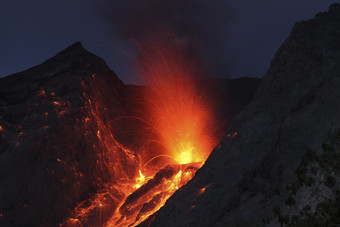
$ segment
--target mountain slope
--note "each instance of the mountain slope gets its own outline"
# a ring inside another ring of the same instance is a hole
[[[124,85],[114,72],[109,69],[103,60],[85,50],[80,43],[76,43],[38,66],[0,79],[0,226],[56,226],[65,221],[79,204],[88,200],[104,189],[107,183],[113,183],[123,174],[133,178],[137,170],[135,161],[122,162],[119,160],[130,160],[127,156],[136,154],[127,154],[121,144],[133,151],[139,147],[147,132],[141,123],[128,119],[116,121],[123,116],[133,116],[145,119],[142,96],[148,87],[142,86]],[[217,106],[218,117],[222,119],[218,130],[224,132],[232,119],[251,99],[261,79],[244,78],[235,80],[217,79],[202,83],[202,88],[207,96],[212,94],[215,103],[211,106]],[[123,195],[113,193],[118,199]],[[111,212],[116,208],[113,201]]]
[[[327,12],[318,14],[315,18],[308,21],[297,22],[290,35],[277,52],[253,100],[233,121],[220,145],[216,147],[204,165],[190,182],[175,193],[166,204],[149,222],[154,226],[232,226],[243,223],[251,226],[257,223],[261,224],[262,217],[271,216],[273,207],[283,205],[286,198],[275,194],[275,189],[294,180],[294,171],[300,162],[300,158],[306,153],[308,149],[318,150],[326,139],[340,129],[340,4],[332,4]]]
[[[110,86],[111,91],[116,90],[122,83],[115,74],[108,68],[103,60],[83,49],[80,43],[76,43],[40,65],[19,73],[0,79],[0,127],[0,186],[0,225],[9,226],[51,226],[61,221],[70,211],[75,206],[90,194],[96,192],[99,186],[111,179],[107,167],[98,164],[96,160],[100,160],[100,152],[95,152],[93,148],[100,143],[96,137],[94,126],[85,124],[86,118],[90,116],[85,104],[87,101],[84,92],[90,100],[94,98],[94,94],[90,87],[95,84],[100,85],[94,80],[101,81],[101,86]],[[119,97],[114,97],[112,102],[116,113],[122,112],[121,104],[117,101]]]

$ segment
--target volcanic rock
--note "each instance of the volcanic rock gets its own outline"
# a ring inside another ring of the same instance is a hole
[[[105,137],[113,135],[117,141],[130,148],[139,146],[138,142],[145,133],[139,122],[120,119],[125,116],[134,116],[143,117],[142,101],[140,97],[147,87],[130,85],[124,85],[114,72],[109,69],[103,60],[85,50],[80,43],[76,43],[36,67],[0,79],[0,226],[56,226],[65,221],[76,207],[103,189],[106,182],[115,182],[118,170],[129,176],[134,176],[136,170],[135,163],[127,161],[122,166],[118,160],[127,160],[126,154],[112,139],[109,140]],[[232,118],[250,101],[261,79],[244,78],[236,80],[217,79],[202,84],[202,89],[208,94],[216,90],[213,96],[216,101],[222,124],[221,129],[225,131]],[[119,198],[119,193],[111,193]],[[115,202],[115,197],[109,199]],[[106,126],[113,124],[112,128]],[[116,209],[113,203],[112,209]]]
[[[150,221],[152,226],[234,226],[242,224],[248,226],[255,226],[262,223],[262,217],[271,216],[273,207],[283,205],[285,197],[276,195],[274,191],[277,187],[281,187],[294,180],[294,171],[300,162],[300,158],[306,153],[308,149],[318,150],[324,141],[340,129],[340,4],[332,4],[327,12],[317,14],[314,19],[298,22],[292,30],[290,35],[277,52],[253,100],[233,121],[220,145],[216,147],[202,168],[196,172],[195,176],[188,184],[177,191]],[[197,193],[204,188],[204,194]]]
[[[99,186],[110,179],[109,172],[107,166],[97,164],[101,152],[94,152],[95,147],[99,148],[100,144],[96,135],[97,128],[84,123],[89,115],[84,103],[95,96],[88,87],[95,80],[102,81],[100,86],[109,85],[112,97],[110,104],[116,115],[122,111],[118,96],[113,93],[123,82],[108,68],[103,60],[83,49],[80,43],[76,43],[52,58],[37,66],[22,72],[0,79],[0,200],[0,226],[54,226],[67,216],[72,208],[97,190]],[[84,97],[85,92],[88,97]]]

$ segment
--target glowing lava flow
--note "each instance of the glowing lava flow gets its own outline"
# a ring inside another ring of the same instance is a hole
[[[163,147],[163,153],[149,154],[145,151],[141,155],[141,162],[145,163],[135,179],[134,192],[127,196],[124,202],[120,206],[119,211],[108,221],[107,226],[134,226],[145,220],[163,206],[168,198],[177,190],[188,182],[194,175],[197,169],[200,168],[216,144],[212,134],[213,130],[210,128],[213,124],[212,117],[207,102],[198,91],[194,77],[195,73],[193,65],[185,58],[183,53],[169,46],[158,45],[141,51],[141,61],[139,62],[142,67],[141,76],[149,86],[145,95],[146,111],[148,117],[147,122],[156,132],[155,134],[159,142]],[[168,159],[170,157],[170,165],[164,167],[157,162],[150,164],[157,159]],[[158,172],[148,170],[149,165],[153,165],[153,168],[158,168]]]
[[[135,226],[144,221],[161,208],[173,193],[188,182],[194,176],[197,169],[201,167],[217,142],[213,137],[212,130],[213,121],[208,103],[199,92],[196,85],[194,66],[184,57],[185,55],[171,46],[161,45],[153,47],[141,51],[141,76],[149,86],[144,98],[147,119],[143,119],[152,129],[155,133],[149,134],[163,146],[155,152],[145,149],[133,152],[125,148],[114,138],[110,125],[102,119],[102,112],[106,108],[100,105],[99,99],[94,102],[88,100],[90,116],[84,118],[84,124],[93,125],[102,150],[96,149],[100,157],[98,161],[111,168],[112,183],[105,183],[99,187],[103,188],[93,197],[79,204],[75,209],[72,216],[62,225],[67,226]]]

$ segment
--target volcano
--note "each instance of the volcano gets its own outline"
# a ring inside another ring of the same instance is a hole
[[[161,207],[169,196],[192,178],[196,171],[203,163],[181,163],[169,162],[169,158],[159,157],[148,162],[141,162],[141,151],[145,150],[152,154],[160,151],[161,147],[147,143],[153,135],[146,123],[147,116],[143,108],[145,94],[149,94],[151,88],[147,86],[124,85],[114,72],[109,69],[103,60],[85,50],[80,43],[76,43],[39,65],[19,73],[0,79],[0,167],[0,215],[0,224],[4,226],[54,226],[60,224],[66,226],[102,226],[107,223],[123,226],[141,222]],[[217,135],[223,133],[240,110],[251,101],[261,79],[242,78],[233,80],[213,79],[198,82],[198,86],[202,95],[211,96],[214,102],[211,106],[220,120],[214,127]]]
[[[178,57],[172,48],[142,48],[144,71],[147,86],[125,85],[103,60],[85,50],[80,43],[76,43],[36,67],[0,79],[0,226],[228,226],[289,225],[318,222],[322,226],[339,226],[339,169],[340,136],[336,136],[340,129],[340,63],[340,4],[332,4],[327,12],[317,14],[313,19],[296,23],[289,36],[276,53],[268,71],[263,79],[240,78],[231,80],[223,79],[196,79],[187,76],[191,65]],[[151,64],[148,57],[150,49],[154,50]]]
[[[202,168],[198,170],[194,178],[186,185],[176,192],[160,211],[153,218],[149,226],[260,226],[264,225],[275,226],[339,226],[339,194],[331,196],[327,189],[330,185],[320,183],[320,179],[328,177],[326,173],[321,171],[326,165],[317,166],[319,172],[315,178],[309,169],[309,160],[314,160],[310,154],[319,154],[328,150],[327,146],[340,129],[340,63],[340,4],[332,4],[327,12],[319,13],[312,19],[296,23],[289,36],[277,52],[253,99],[232,122],[222,142],[215,148]],[[339,171],[328,168],[334,178],[334,190],[339,187]],[[321,158],[322,162],[331,159],[336,170],[339,166],[339,158]],[[339,155],[339,139],[329,150]],[[331,213],[323,208],[332,201],[336,201]]]

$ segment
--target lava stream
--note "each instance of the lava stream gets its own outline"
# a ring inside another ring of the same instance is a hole
[[[197,72],[193,63],[188,60],[183,52],[174,46],[170,45],[151,45],[144,49],[140,50],[141,57],[139,63],[141,76],[147,85],[147,89],[143,98],[144,102],[145,116],[136,118],[146,122],[146,127],[151,128],[150,137],[160,145],[157,149],[143,149],[132,151],[126,148],[116,140],[112,132],[111,125],[106,122],[103,112],[107,108],[101,105],[100,96],[93,101],[89,99],[87,103],[89,112],[89,116],[85,118],[85,124],[93,124],[93,128],[97,133],[97,138],[100,142],[100,147],[95,149],[99,154],[99,161],[108,167],[112,181],[99,186],[100,190],[91,198],[79,204],[75,209],[72,216],[63,225],[68,226],[135,226],[144,221],[161,208],[173,193],[188,182],[194,176],[196,171],[205,161],[218,141],[213,134],[213,117],[209,110],[208,100],[201,94],[197,86]]]

